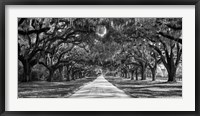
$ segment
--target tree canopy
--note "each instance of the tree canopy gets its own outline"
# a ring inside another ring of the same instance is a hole
[[[18,50],[19,70],[22,73],[19,76],[19,81],[25,82],[34,80],[33,73],[35,68],[42,70],[40,78],[43,76],[48,81],[68,81],[96,74],[96,69],[100,68],[108,72],[114,72],[122,77],[139,80],[138,76],[141,75],[141,79],[145,81],[148,70],[151,72],[152,80],[155,80],[157,67],[159,65],[164,65],[168,73],[168,81],[175,81],[177,67],[182,63],[182,18],[18,18]],[[59,74],[59,78],[55,77]]]

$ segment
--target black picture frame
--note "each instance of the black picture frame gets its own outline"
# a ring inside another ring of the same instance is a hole
[[[35,116],[33,115],[42,116],[65,116],[63,115],[72,116],[84,116],[82,115],[89,116],[121,116],[119,115],[126,116],[158,116],[162,115],[163,116],[199,116],[200,114],[200,106],[199,108],[200,102],[199,103],[200,94],[199,96],[200,90],[200,81],[199,77],[200,75],[198,70],[200,65],[199,59],[200,54],[199,53],[200,45],[199,47],[200,41],[199,42],[200,36],[200,0],[1,0],[0,3],[0,27],[1,25],[0,32],[0,85],[0,114],[3,116]],[[61,111],[63,112],[55,111],[50,112],[48,111],[5,111],[5,57],[5,6],[8,5],[195,5],[195,60],[195,111],[144,111],[129,111],[125,112],[125,111],[116,112],[110,111],[111,112],[99,111],[86,111],[88,112],[78,111],[74,112],[70,111]]]

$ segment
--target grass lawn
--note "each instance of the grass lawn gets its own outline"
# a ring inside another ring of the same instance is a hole
[[[137,80],[124,79],[119,77],[107,76],[106,77],[107,80],[118,88],[122,90],[127,94],[134,98],[169,98],[181,98],[182,96],[182,83],[181,81],[170,83],[166,82],[166,80],[160,79],[158,77],[157,81],[152,81],[149,79],[141,81],[143,80],[141,80],[135,81]]]
[[[18,86],[18,98],[59,98],[68,97],[77,91],[82,86],[87,83],[97,78],[95,77],[88,77],[86,78],[78,79],[74,81],[56,82],[37,81],[33,82],[19,83]]]

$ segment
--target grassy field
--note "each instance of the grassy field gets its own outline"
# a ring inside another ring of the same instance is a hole
[[[137,80],[124,79],[119,77],[107,76],[106,75],[106,79],[118,88],[122,90],[127,94],[134,98],[181,98],[182,96],[182,83],[181,81],[170,83],[166,82],[166,80],[160,79],[158,77],[157,81],[152,81],[149,79],[143,81],[141,80],[135,81]]]
[[[80,87],[87,83],[97,78],[94,77],[88,77],[86,78],[78,79],[74,81],[62,82],[55,82],[37,81],[33,82],[19,83],[18,86],[18,98],[61,98],[68,97],[78,90],[79,90]]]

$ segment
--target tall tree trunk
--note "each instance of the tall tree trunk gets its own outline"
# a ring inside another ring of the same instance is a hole
[[[134,71],[131,71],[131,80],[134,80]]]
[[[128,70],[127,74],[127,78],[130,78],[130,72]]]
[[[69,77],[68,76],[70,82],[72,79],[72,69],[69,70],[69,75],[68,73]]]
[[[69,75],[69,71],[67,71],[66,77],[66,81],[70,81]]]
[[[169,65],[167,72],[168,70],[168,82],[172,82],[176,81],[175,76],[176,78],[176,67],[175,67],[171,65],[170,67]]]
[[[78,74],[79,78],[82,78],[82,73],[81,70]]]
[[[155,69],[151,70],[152,72],[152,81],[155,81],[156,79],[156,70]]]
[[[67,67],[66,74],[66,81],[70,81],[70,69],[71,68]]]
[[[152,76],[152,81],[155,81],[156,79],[156,68],[150,67],[151,72]]]
[[[142,65],[141,72],[141,80],[146,80],[146,68],[143,66]]]
[[[173,57],[174,59],[173,55],[174,57],[174,55],[171,49],[171,52],[170,57],[167,58],[167,63],[165,65],[166,68],[168,73],[168,82],[171,82],[176,81],[175,78],[176,74],[176,70],[177,68],[175,64]]]
[[[132,78],[132,74],[130,70],[129,72],[129,78],[131,79]]]
[[[80,72],[80,78],[83,78],[84,76],[83,72]]]
[[[62,71],[63,73],[63,67],[60,67],[59,70],[59,81],[62,81],[63,80],[63,76]]]
[[[126,72],[126,78],[129,78],[129,72]]]
[[[127,72],[125,70],[124,75],[125,73],[125,78],[127,78]]]
[[[138,80],[138,69],[136,69],[135,76],[136,76],[136,80]]]
[[[23,62],[22,61],[23,67],[23,72],[24,70],[23,74],[24,72],[22,82],[27,82],[31,81],[31,68],[27,60]]]
[[[31,68],[28,63],[27,70],[27,82],[28,82],[32,81],[31,76]]]
[[[76,70],[74,73],[74,80],[78,79]]]
[[[73,81],[74,79],[75,81],[75,76],[72,72],[72,77],[71,75]]]
[[[52,82],[53,80],[54,69],[49,69],[49,76],[47,80],[47,81]]]
[[[23,63],[23,77],[22,82],[26,82],[27,80],[25,79],[27,79],[26,75],[27,77],[27,67],[26,63]]]
[[[70,73],[71,77],[71,80],[75,80],[74,75],[74,73],[73,68]]]

